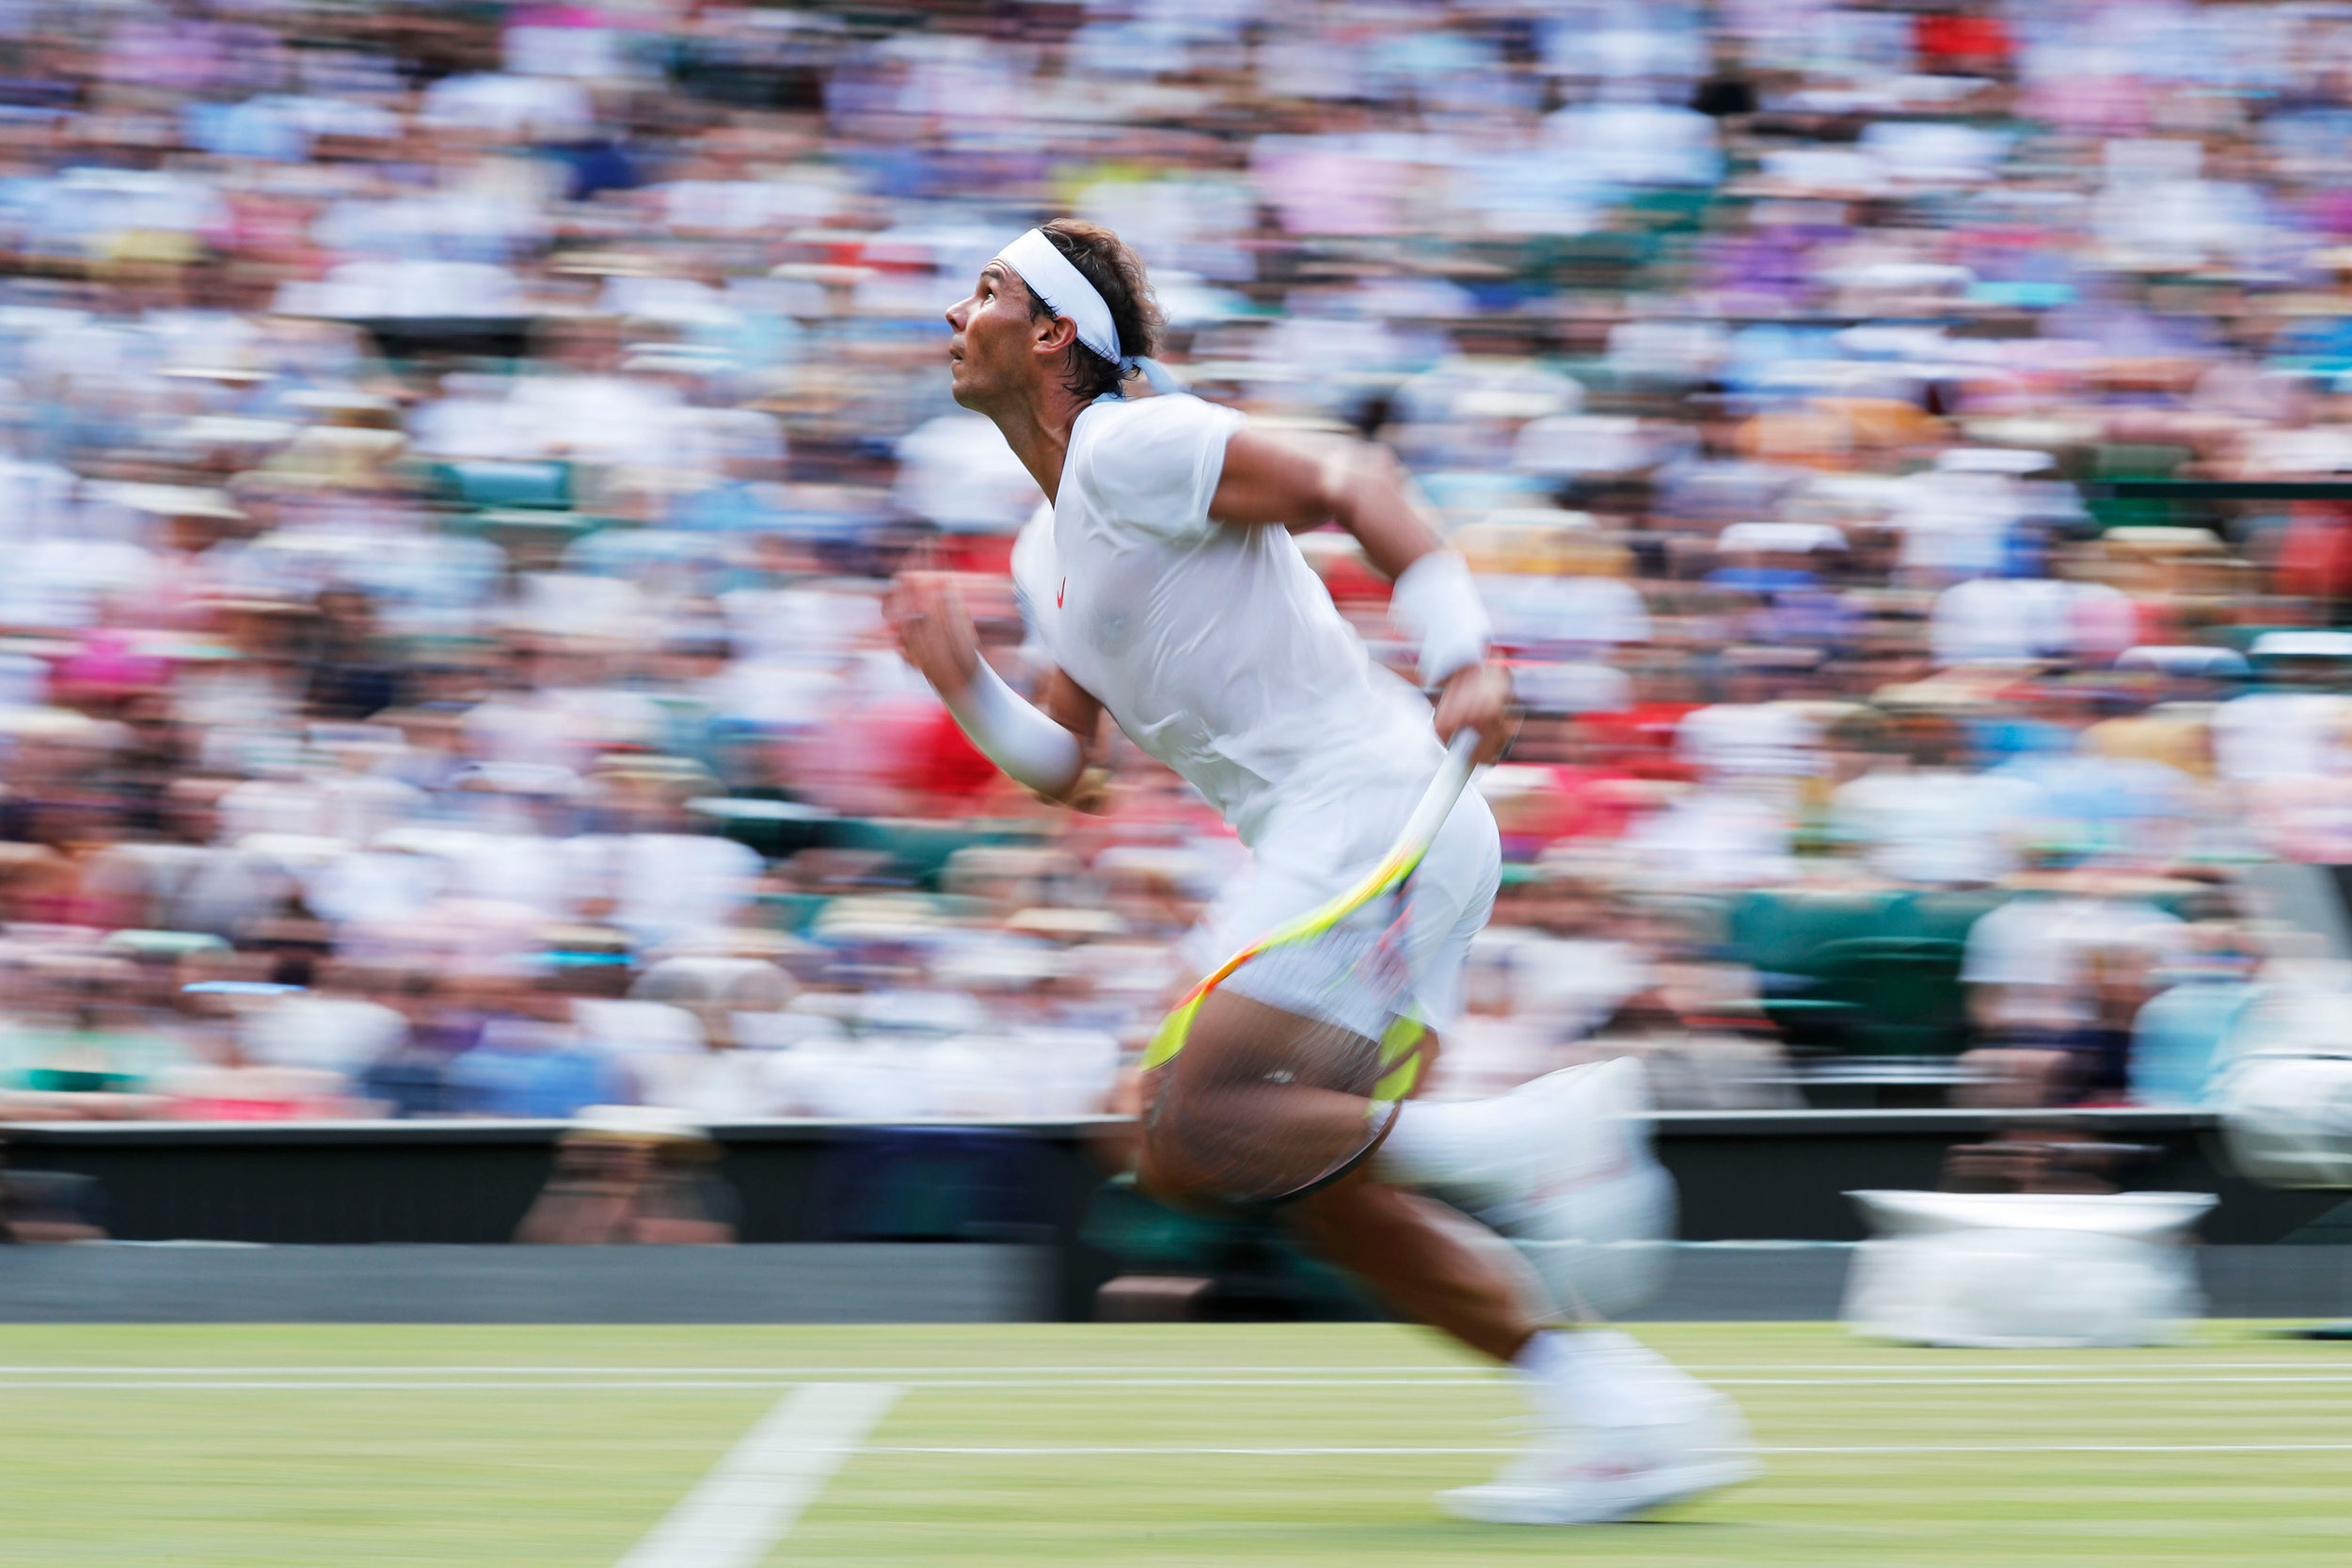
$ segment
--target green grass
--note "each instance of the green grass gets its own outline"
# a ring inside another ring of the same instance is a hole
[[[613,1563],[800,1378],[901,1381],[908,1391],[768,1560],[774,1563],[1393,1568],[1561,1560],[1624,1565],[2344,1564],[2352,1547],[2352,1348],[2266,1338],[2252,1325],[2208,1324],[2192,1344],[2155,1352],[1931,1353],[1858,1341],[1832,1324],[1657,1326],[1643,1338],[1732,1389],[1770,1449],[1771,1453],[1764,1481],[1648,1522],[1565,1532],[1457,1526],[1431,1507],[1433,1490],[1483,1478],[1500,1459],[1481,1452],[1243,1454],[1089,1451],[1126,1449],[1490,1449],[1515,1442],[1511,1389],[1413,1330],[1370,1325],[758,1329],[345,1327],[0,1328],[0,1563],[151,1568],[459,1564],[601,1568]],[[2271,1445],[2269,1451],[2047,1451],[2096,1446]],[[529,1368],[595,1369],[530,1379]]]

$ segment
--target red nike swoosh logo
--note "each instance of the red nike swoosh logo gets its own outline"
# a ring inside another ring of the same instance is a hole
[[[1067,582],[1066,577],[1057,590],[1057,609],[1062,608],[1066,594]]]

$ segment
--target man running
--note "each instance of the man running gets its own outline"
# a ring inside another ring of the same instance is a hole
[[[980,750],[1021,784],[1067,803],[1080,788],[1105,709],[1136,745],[1177,772],[1216,807],[1252,852],[1253,865],[1205,916],[1186,953],[1200,970],[1343,889],[1379,861],[1457,730],[1474,729],[1488,761],[1507,740],[1509,682],[1486,657],[1487,623],[1466,566],[1414,507],[1392,458],[1372,445],[1314,449],[1253,429],[1240,414],[1171,390],[1150,360],[1161,325],[1141,262],[1109,230],[1062,218],[1023,234],[982,269],[971,294],[946,311],[954,398],[993,420],[1052,504],[1050,532],[1025,539],[1015,566],[1024,602],[1055,664],[1034,706],[989,669],[953,589],[932,576],[902,578],[891,606],[902,644]],[[1495,1523],[1581,1523],[1624,1517],[1749,1478],[1754,1449],[1731,1403],[1615,1331],[1549,1326],[1555,1305],[1496,1232],[1415,1190],[1431,1187],[1525,1241],[1592,1234],[1577,1205],[1626,1167],[1622,1117],[1645,1110],[1633,1063],[1565,1070],[1486,1101],[1408,1103],[1372,1160],[1285,1211],[1307,1242],[1408,1316],[1518,1370],[1543,1423],[1539,1437],[1493,1482],[1443,1495],[1452,1513]],[[1417,1013],[1438,1035],[1459,1010],[1460,973],[1470,940],[1486,923],[1499,878],[1499,834],[1484,801],[1471,791],[1455,807],[1414,878],[1414,923],[1438,939],[1413,945]],[[1375,664],[1305,562],[1288,530],[1327,522],[1344,527],[1394,585],[1392,618],[1419,642],[1420,671],[1436,708]],[[1169,1201],[1216,1201],[1188,1176],[1170,1115],[1145,1117],[1139,1175]],[[1265,1026],[1271,1008],[1217,990],[1192,1023],[1195,1043]],[[1138,365],[1162,391],[1129,400],[1121,384]],[[1577,1291],[1537,1246],[1532,1256],[1555,1291]],[[1281,1117],[1285,1096],[1269,1095],[1260,1114]]]

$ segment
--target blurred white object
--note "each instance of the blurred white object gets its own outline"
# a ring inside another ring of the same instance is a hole
[[[2226,1072],[2217,1091],[2226,1144],[2238,1173],[2265,1184],[2292,1188],[2352,1188],[2352,1058],[2338,1056],[2261,1056],[2235,1063]]]
[[[1933,467],[1937,471],[1950,473],[1961,472],[2002,474],[2020,477],[2055,469],[2056,462],[2051,453],[2010,448],[1984,447],[1962,447],[1946,450],[1938,454]]]
[[[574,902],[617,900],[609,919],[649,948],[729,926],[749,904],[763,865],[756,852],[732,840],[703,834],[636,833],[623,835],[583,834],[561,842],[567,885]]]
[[[1521,663],[1511,668],[1515,692],[1521,705],[1534,711],[1551,713],[1613,712],[1626,710],[1633,705],[1632,680],[1623,672],[1606,664],[1577,662],[1573,663]]]
[[[1883,121],[1866,126],[1859,145],[1897,179],[1918,184],[1947,185],[1981,182],[1994,177],[2009,139],[1994,133],[1950,122]]]
[[[2007,556],[2007,541],[2027,514],[2027,495],[2012,474],[1964,468],[1914,475],[1900,482],[1887,522],[1902,533],[1902,565],[1940,576],[1983,578],[2000,570]],[[2007,642],[1972,657],[2026,657],[2037,650],[2025,627],[2008,625],[2013,617],[2056,617],[2058,625],[2047,633],[2062,649],[2067,643],[2068,591],[2075,585],[2032,579],[1997,579],[1992,587],[1963,583],[1970,592],[1936,608],[1941,640],[1947,610],[1968,610],[1971,625],[1988,622],[2010,641],[2026,637],[2026,655],[2017,655]],[[2017,589],[2056,595],[2058,603],[2047,606],[2018,597]]]
[[[789,1104],[772,1084],[773,1058],[771,1053],[723,1051],[697,1054],[652,1053],[634,1057],[627,1063],[642,1103],[715,1122],[781,1114]]]
[[[1957,264],[1920,261],[1885,260],[1830,269],[1826,277],[1847,289],[1880,293],[1961,293],[1976,279],[1972,270]]]
[[[1955,584],[1938,595],[1931,619],[1931,643],[1937,665],[2022,660],[2064,655],[2111,657],[2137,641],[2134,601],[2107,584],[2047,579],[1981,578]],[[1960,558],[1932,552],[1915,559],[1906,548],[1906,563],[1959,570]]]
[[[707,1043],[702,1024],[685,1008],[655,1001],[580,999],[572,1001],[572,1018],[585,1047],[600,1054],[622,1057],[662,1054],[692,1056],[707,1051]]]
[[[523,311],[519,279],[507,268],[492,261],[414,260],[357,260],[336,263],[320,281],[295,280],[281,284],[273,309],[282,314],[352,320],[378,316],[439,317],[497,316]]]
[[[1030,1117],[1052,1118],[1094,1115],[1105,1111],[1116,1085],[1120,1060],[1118,1039],[1103,1030],[1069,1027],[1031,1026],[1015,1042],[1018,1057],[1008,1065],[1026,1100],[1020,1113]]]
[[[2233,1056],[2213,1088],[2227,1147],[2240,1174],[2267,1184],[2294,1188],[2352,1187],[2352,1026],[2346,1026],[2343,992],[2329,986],[2308,989],[2265,988],[2233,1029],[2227,1047]]]
[[[832,1046],[847,1038],[846,1032],[836,1020],[805,1012],[779,1011],[733,1013],[729,1018],[739,1050],[749,1052],[781,1053],[810,1045]]]
[[[1651,634],[1651,621],[1638,589],[1619,578],[1480,572],[1477,586],[1493,618],[1496,641],[1523,649],[1559,643],[1582,648],[1646,641]]]
[[[553,77],[484,73],[443,77],[424,91],[418,123],[435,129],[470,129],[509,136],[528,136],[546,141],[578,140],[589,135],[594,125],[593,106],[585,90],[573,82]]]
[[[2153,644],[2128,648],[2116,658],[2116,670],[2151,670],[2172,675],[2226,678],[2244,674],[2249,668],[2245,657],[2234,650],[2219,646]]]
[[[1573,105],[1554,112],[1544,120],[1544,145],[1561,157],[1573,160],[1592,180],[1636,185],[1708,185],[1720,178],[1724,161],[1715,122],[1703,114],[1676,105],[1638,103],[1606,102]]]
[[[904,509],[949,532],[1015,533],[1041,501],[1038,486],[993,424],[980,416],[960,413],[936,417],[903,437],[898,446],[900,467],[895,496]]]
[[[1721,324],[1702,321],[1636,320],[1619,324],[1610,331],[1606,359],[1612,371],[1619,374],[1696,380],[1712,373],[1729,355],[1729,334]]]
[[[1631,472],[1650,468],[1677,455],[1690,444],[1684,433],[1676,427],[1646,422],[1634,417],[1560,414],[1532,420],[1520,430],[1513,444],[1510,467],[1520,473],[1565,477]]]
[[[812,1039],[764,1058],[764,1075],[777,1114],[872,1121],[882,1121],[927,1117],[934,1114],[924,1070],[930,1042],[919,1038],[865,1041]]]
[[[2255,658],[2294,657],[2352,658],[2352,633],[2322,630],[2284,630],[2262,633],[2253,641],[2249,650]]]
[[[1821,738],[1820,719],[1800,705],[1788,702],[1715,704],[1687,712],[1677,726],[1676,752],[1709,780],[1721,782],[1749,777],[1806,777],[1816,772]]]
[[[1571,1318],[1619,1316],[1655,1297],[1670,1266],[1677,1210],[1676,1183],[1652,1151],[1653,1112],[1646,1076],[1637,1060],[1621,1057],[1552,1072],[1511,1095],[1532,1114],[1522,1125],[1546,1134],[1534,1179],[1523,1196],[1479,1212],[1482,1218],[1518,1245],[1563,1313]]]
[[[2239,784],[2269,780],[2318,778],[2343,773],[2348,754],[2344,736],[2352,721],[2352,701],[2329,692],[2296,690],[2259,690],[2234,697],[2214,708],[2210,721],[2211,741],[2217,772],[2224,779]]]
[[[1622,844],[1629,860],[1643,866],[1656,886],[1666,889],[1766,885],[1796,878],[1788,815],[1768,802],[1728,788],[1706,786],[1685,793],[1637,824],[1626,835]]]
[[[249,1061],[268,1066],[320,1069],[352,1074],[404,1046],[408,1037],[408,1022],[396,1009],[355,998],[296,995],[280,999],[241,1020],[240,1045]]]
[[[1832,821],[1842,837],[1859,847],[1868,866],[1882,875],[1902,880],[1942,885],[1994,882],[2015,867],[2014,841],[2039,803],[2039,790],[2022,780],[1952,768],[1921,767],[1870,771],[1838,787],[1832,797]]]
[[[2094,988],[2099,966],[2127,953],[2153,964],[2177,956],[2185,945],[2185,925],[2176,915],[2138,897],[2026,894],[2012,898],[1976,921],[1965,937],[1963,979],[1968,986],[1998,988],[1983,1009],[1983,1021],[2009,1028],[2075,1028],[2088,1026],[2095,1017]]]
[[[2179,1193],[2078,1195],[1866,1191],[1847,1193],[1877,1234],[1856,1249],[1840,1317],[1859,1333],[1915,1343],[1974,1348],[2018,1349],[2145,1345],[2173,1340],[2182,1322],[2201,1315],[2203,1304],[2185,1243],[2194,1225],[2217,1200],[2213,1195]]]
[[[989,1028],[990,1017],[978,1000],[965,992],[942,990],[888,989],[866,991],[860,998],[856,1014],[861,1033],[868,1035],[901,1035],[926,1038],[981,1034]]]
[[[1780,554],[1808,554],[1816,551],[1839,552],[1849,547],[1843,531],[1826,524],[1799,522],[1750,521],[1735,523],[1725,528],[1717,538],[1718,551],[1726,554],[1747,551]]]

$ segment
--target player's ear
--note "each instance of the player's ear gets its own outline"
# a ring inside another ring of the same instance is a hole
[[[1076,325],[1071,318],[1056,316],[1040,321],[1032,320],[1032,352],[1055,356],[1067,349],[1076,341]]]

